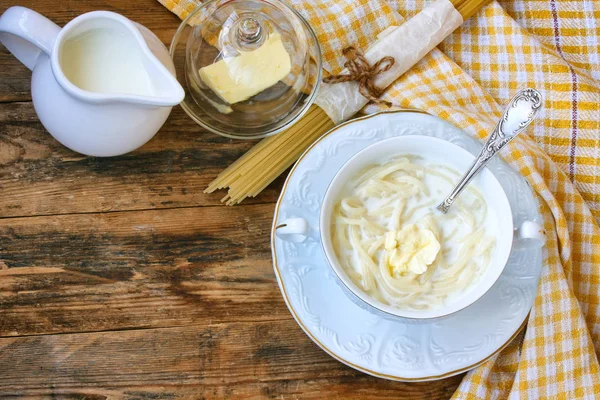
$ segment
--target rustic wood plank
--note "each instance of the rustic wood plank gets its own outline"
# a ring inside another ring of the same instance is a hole
[[[49,135],[38,120],[31,103],[11,103],[0,106],[0,213],[0,217],[127,210],[215,205],[219,204],[224,192],[204,194],[203,190],[214,177],[253,145],[253,141],[238,141],[227,139],[201,129],[186,115],[180,107],[176,107],[161,131],[147,144],[134,152],[118,157],[103,158],[87,157],[68,150]],[[276,202],[285,174],[255,199],[248,199],[245,203]]]
[[[175,398],[206,399],[222,398],[231,399],[287,398],[294,399],[448,399],[460,381],[460,376],[441,381],[422,383],[401,383],[375,378],[356,371],[334,360],[309,340],[292,319],[272,322],[217,324],[195,327],[144,330],[0,339],[0,393],[6,396],[34,395],[67,398],[120,399],[148,398],[171,399]]]
[[[142,327],[181,326],[211,322],[255,321],[291,318],[278,289],[272,267],[269,234],[274,204],[236,207],[213,207],[22,218],[0,219],[0,336],[68,332],[94,331]]]
[[[117,12],[137,22],[141,23],[153,31],[165,45],[169,45],[173,35],[180,21],[175,15],[166,11],[164,7],[154,0],[138,1],[105,0],[101,1],[89,0],[67,1],[39,0],[22,0],[18,2],[1,2],[0,7],[0,13],[9,7],[16,4],[27,7],[39,12],[60,26],[64,26],[70,20],[83,13],[96,10],[105,10]],[[0,102],[17,101],[26,101],[31,100],[30,89],[30,82],[31,74],[29,70],[15,59],[4,47],[0,45]]]

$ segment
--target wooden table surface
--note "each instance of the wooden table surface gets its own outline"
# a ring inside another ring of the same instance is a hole
[[[222,193],[203,195],[203,190],[213,177],[250,147],[253,143],[222,138],[201,129],[177,106],[157,137],[137,151],[115,158],[93,158],[74,153],[56,142],[39,123],[30,100],[30,72],[0,45],[0,395],[63,398],[136,398],[159,399],[187,398],[413,399],[449,399],[462,377],[426,383],[401,383],[375,378],[356,371],[336,361],[314,344],[294,321],[281,296],[272,270],[269,237],[271,220],[283,177],[257,197],[233,208],[219,204]],[[116,11],[149,27],[167,45],[180,21],[154,0],[22,0],[18,4],[38,10],[61,26],[83,12],[102,9]],[[13,3],[1,0],[0,12]]]

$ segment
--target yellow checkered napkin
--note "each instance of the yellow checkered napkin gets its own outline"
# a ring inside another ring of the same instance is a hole
[[[541,91],[545,99],[545,107],[534,126],[503,150],[503,158],[524,175],[537,192],[548,238],[544,253],[544,266],[537,296],[525,332],[506,348],[487,362],[467,374],[454,397],[458,399],[493,398],[559,399],[600,398],[600,370],[598,360],[600,350],[600,114],[600,0],[515,0],[491,3],[470,19],[417,65],[393,84],[383,97],[403,106],[422,109],[449,121],[475,136],[483,138],[494,128],[502,107],[518,89],[530,86]],[[341,51],[346,45],[354,45],[365,51],[378,33],[391,24],[397,24],[421,10],[427,2],[422,0],[293,0],[291,4],[310,21],[318,36],[324,55],[324,68],[331,73],[340,72],[344,61]],[[158,0],[182,19],[198,4],[192,0]],[[368,106],[364,112],[377,112],[378,106]]]

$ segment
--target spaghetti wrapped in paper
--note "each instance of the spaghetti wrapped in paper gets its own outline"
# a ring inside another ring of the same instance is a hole
[[[390,69],[376,76],[374,82],[377,87],[384,88],[390,85],[404,73],[419,61],[453,31],[463,23],[463,18],[450,1],[446,0],[437,0],[414,17],[400,26],[389,27],[379,35],[378,40],[365,52],[365,57],[370,64],[374,64],[379,60],[385,57],[393,57],[395,62]],[[324,110],[332,121],[337,124],[349,119],[364,107],[370,101],[359,93],[357,82],[353,81],[333,84],[322,83],[314,103]]]
[[[306,114],[290,128],[260,142],[224,171],[209,185],[205,192],[210,193],[219,189],[228,188],[228,194],[221,200],[230,205],[237,204],[246,198],[256,196],[296,161],[301,154],[317,139],[337,124],[351,118],[371,100],[361,94],[360,85],[356,82],[350,81],[336,84],[322,84],[315,101]],[[391,26],[380,34],[377,41],[371,45],[364,55],[368,64],[373,65],[385,58],[394,58],[393,65],[375,76],[372,83],[379,89],[385,89],[420,60],[452,32],[490,0],[436,0],[415,16],[400,26]]]

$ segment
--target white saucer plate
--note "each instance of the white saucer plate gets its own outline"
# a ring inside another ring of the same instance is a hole
[[[392,320],[375,315],[360,307],[347,297],[334,278],[319,242],[311,240],[301,243],[286,242],[276,237],[274,228],[288,217],[303,217],[314,227],[318,227],[320,206],[329,183],[342,165],[357,152],[378,141],[398,135],[426,135],[446,140],[462,147],[475,155],[480,151],[481,144],[456,127],[436,117],[417,112],[386,112],[357,119],[334,128],[310,147],[297,162],[287,179],[276,207],[271,238],[274,268],[282,294],[294,318],[310,338],[331,356],[356,369],[375,376],[400,381],[422,381],[438,379],[458,374],[479,365],[504,348],[517,334],[524,325],[534,300],[542,265],[541,249],[528,246],[514,246],[504,271],[493,287],[474,304],[441,320],[415,323]],[[527,220],[541,223],[537,202],[525,179],[497,157],[488,166],[502,185],[510,201],[515,227]]]

